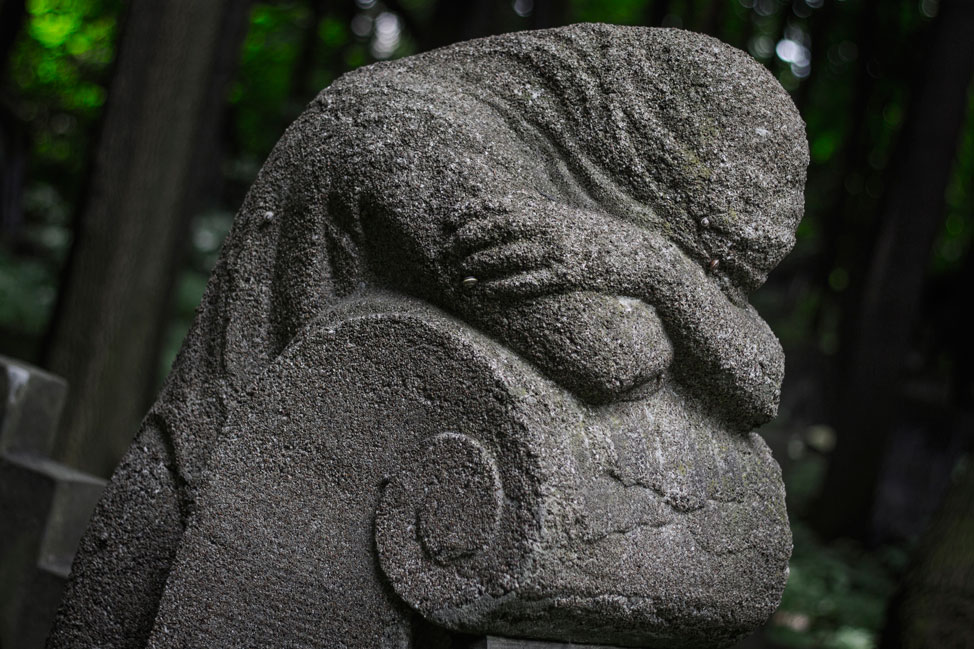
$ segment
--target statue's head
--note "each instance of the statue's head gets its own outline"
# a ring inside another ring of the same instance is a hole
[[[793,247],[804,204],[803,194],[808,157],[804,124],[789,95],[764,67],[748,55],[711,37],[678,30],[639,30],[646,47],[634,58],[609,49],[605,55],[610,78],[630,95],[635,91],[644,110],[632,110],[632,100],[619,101],[620,109],[614,111],[612,91],[606,93],[614,117],[604,126],[612,131],[594,141],[630,142],[613,150],[636,152],[634,160],[608,158],[621,187],[649,209],[649,226],[664,228],[684,251],[710,269],[732,293],[746,294],[760,286],[767,275]]]
[[[566,29],[525,35],[519,47],[497,54],[499,64],[469,73],[484,78],[484,86],[510,106],[508,120],[523,120],[530,130],[554,143],[549,152],[564,159],[564,167],[609,214],[663,231],[703,266],[719,260],[715,271],[728,287],[745,294],[757,287],[791,248],[804,205],[803,194],[808,154],[803,122],[788,94],[766,68],[748,55],[709,36],[673,29],[652,29],[599,25],[576,25]]]

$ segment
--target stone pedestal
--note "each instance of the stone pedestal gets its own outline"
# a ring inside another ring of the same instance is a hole
[[[156,647],[217,646],[236,636],[269,647],[285,632],[293,647],[405,647],[411,634],[410,607],[440,626],[460,632],[645,646],[725,646],[763,622],[778,603],[791,547],[779,470],[760,437],[726,432],[704,412],[688,410],[677,387],[667,386],[638,402],[588,408],[513,354],[457,320],[418,301],[391,297],[354,301],[318,320],[275,362],[228,423],[225,437],[210,456],[210,475],[169,576],[149,645]],[[677,403],[682,409],[679,427],[667,414]],[[281,607],[287,615],[266,614]]]
[[[585,645],[569,643],[546,642],[531,640],[524,640],[505,638],[490,636],[486,636],[473,641],[469,649],[617,649],[604,645]]]

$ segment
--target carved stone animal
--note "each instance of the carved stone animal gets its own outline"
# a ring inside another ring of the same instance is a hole
[[[389,292],[424,301],[488,336],[475,345],[512,350],[541,373],[530,381],[554,404],[607,421],[628,422],[582,453],[618,453],[610,468],[590,469],[604,481],[584,500],[593,543],[674,523],[714,561],[768,562],[740,611],[725,614],[695,603],[655,609],[635,596],[599,631],[596,603],[572,637],[636,644],[663,637],[667,646],[681,646],[673,636],[699,623],[712,634],[728,614],[738,620],[717,636],[729,641],[768,616],[780,594],[790,545],[779,480],[765,445],[748,430],[774,416],[783,369],[780,346],[745,298],[790,249],[801,212],[807,152],[801,119],[777,82],[750,57],[708,37],[677,31],[578,24],[567,28],[486,38],[348,73],[322,92],[282,137],[240,209],[190,332],[162,392],[117,471],[84,539],[49,647],[126,647],[161,646],[168,628],[156,617],[164,591],[181,592],[171,571],[188,527],[203,516],[221,517],[210,494],[228,457],[242,464],[236,428],[265,415],[256,407],[269,376],[285,377],[296,350],[327,333],[328,313]],[[627,489],[638,491],[669,513],[625,525],[591,512]],[[473,631],[483,622],[429,612],[438,622]],[[519,618],[501,631],[559,636]],[[335,367],[334,382],[314,389],[339,394],[349,368]],[[627,631],[613,631],[621,615],[638,615],[642,621]],[[664,586],[679,589],[705,573],[692,571]],[[402,636],[391,630],[383,646],[406,646]],[[443,550],[451,562],[468,551]]]

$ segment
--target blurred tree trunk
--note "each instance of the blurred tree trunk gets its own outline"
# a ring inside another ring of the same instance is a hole
[[[129,6],[84,199],[76,219],[75,236],[62,283],[47,347],[47,367],[68,379],[70,388],[59,451],[61,461],[98,475],[108,475],[127,447],[147,407],[148,397],[155,388],[160,344],[168,319],[170,295],[200,183],[201,166],[213,163],[219,119],[224,110],[226,85],[238,57],[247,22],[249,0],[133,0]]]
[[[310,12],[310,17],[302,37],[291,79],[291,88],[290,95],[297,103],[303,106],[309,102],[321,88],[316,88],[312,82],[320,40],[319,35],[319,26],[326,13],[326,0],[308,0],[307,4]]]
[[[809,98],[813,82],[820,77],[824,79],[825,75],[819,72],[825,67],[827,60],[827,39],[829,34],[834,32],[837,15],[838,0],[824,0],[823,6],[812,13],[809,22],[811,26],[810,33],[811,66],[812,76],[802,82],[794,96],[796,106],[802,115],[806,115],[809,108]],[[858,31],[866,38],[873,38],[872,34],[874,25],[864,32]]]
[[[9,62],[9,58],[26,15],[26,9],[25,0],[0,0],[0,78],[4,78]]]
[[[728,3],[723,0],[712,0],[709,4],[706,12],[697,30],[719,39],[721,36],[721,32],[727,16]]]
[[[838,440],[817,509],[816,526],[825,537],[846,536],[867,538],[886,443],[895,419],[900,377],[920,301],[932,245],[944,217],[945,191],[954,161],[974,66],[974,3],[969,0],[943,0],[932,28],[930,43],[911,97],[911,110],[897,149],[884,199],[879,232],[859,298],[850,347],[844,347],[848,369],[839,387],[837,416]]]
[[[911,569],[899,594],[895,597],[887,611],[887,622],[880,645],[881,649],[949,649],[969,647],[974,626],[974,466],[968,466],[955,482],[919,546]]]
[[[497,0],[437,0],[433,10],[430,28],[426,32],[426,41],[421,43],[421,52],[446,45],[496,33],[496,26],[499,10],[503,5]]]
[[[839,341],[843,348],[830,359],[829,370],[831,376],[842,375],[844,370],[845,349],[851,346],[852,330],[868,260],[868,255],[861,252],[871,250],[869,226],[875,224],[877,208],[865,208],[861,195],[854,194],[848,181],[869,168],[869,154],[875,145],[869,128],[870,106],[876,92],[876,76],[870,73],[870,68],[888,60],[888,53],[894,46],[890,37],[895,31],[890,19],[891,10],[881,11],[881,0],[865,0],[859,5],[855,20],[855,30],[858,53],[852,85],[852,98],[847,107],[849,126],[840,149],[828,164],[810,168],[809,174],[827,174],[830,178],[825,195],[830,196],[822,212],[822,246],[814,264],[812,280],[820,290],[823,298],[817,310],[814,331],[822,331],[834,309],[840,314]],[[831,381],[826,391],[827,417],[834,426],[838,406],[838,394],[843,385],[837,381]],[[837,296],[831,292],[829,282],[830,275],[837,266],[847,270],[851,285]],[[833,83],[832,79],[817,75],[802,85],[809,92],[813,83]],[[835,0],[828,7],[835,8]]]
[[[670,12],[671,8],[671,0],[652,0],[647,7],[646,14],[646,25],[657,27],[661,26],[664,19]]]
[[[26,125],[5,103],[0,97],[0,236],[13,232],[21,223],[23,219],[22,197],[27,163],[27,154],[29,147]]]
[[[569,9],[567,0],[535,0],[533,10],[531,14],[531,29],[540,29],[556,27],[567,24],[568,10]]]
[[[10,63],[9,59],[26,16],[25,0],[0,0],[0,235],[14,229],[22,219],[22,193],[28,146],[25,126],[7,105],[5,94],[7,74]]]

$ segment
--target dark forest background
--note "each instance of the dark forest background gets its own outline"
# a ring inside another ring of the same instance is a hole
[[[763,431],[784,469],[796,546],[784,602],[764,633],[748,646],[849,648],[974,646],[974,465],[974,352],[969,315],[974,281],[974,0],[228,0],[0,0],[0,353],[33,362],[67,378],[72,388],[58,445],[61,462],[107,477],[127,446],[179,347],[236,208],[275,141],[315,93],[348,69],[483,35],[586,21],[676,27],[705,32],[747,51],[770,69],[791,93],[806,122],[811,151],[806,210],[796,249],[752,300],[786,346],[788,369],[779,419]]]

